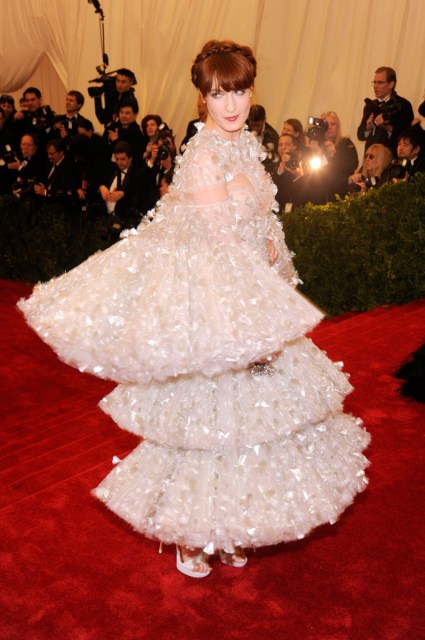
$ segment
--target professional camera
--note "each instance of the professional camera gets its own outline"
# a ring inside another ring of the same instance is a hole
[[[4,152],[0,155],[0,166],[4,166],[10,163],[16,162],[17,158],[15,152],[14,152],[9,144],[6,144],[4,148]]]
[[[400,180],[404,180],[408,174],[408,169],[409,161],[406,159],[399,159],[401,160],[396,160],[392,162],[388,170],[388,178],[390,183],[393,179]]]
[[[369,177],[370,176],[365,176],[361,175],[361,181],[365,186],[366,190],[371,189],[378,188],[381,184],[377,178],[373,176]],[[358,183],[350,182],[348,186],[348,192],[354,194],[361,191],[361,187]]]
[[[316,117],[308,117],[308,127],[305,132],[307,137],[311,140],[317,141],[319,144],[324,142],[326,132],[328,129],[328,124],[326,120]]]
[[[79,123],[79,119],[69,118],[65,115],[58,115],[53,118],[53,128],[60,130],[62,126],[63,126],[67,135],[76,135],[78,130]]]
[[[119,122],[114,120],[114,121],[109,122],[106,126],[105,124],[105,130],[114,132],[118,130],[120,122],[119,124]]]
[[[174,151],[170,147],[170,138],[173,139],[173,133],[166,123],[162,122],[159,126],[157,131],[153,138],[154,142],[162,141],[162,143],[159,147],[157,157],[158,161],[164,160],[169,157],[174,155]]]
[[[99,77],[89,81],[91,83],[96,83],[101,85],[97,87],[88,87],[88,93],[91,98],[102,96],[101,95],[106,92],[110,92],[114,88],[115,84],[115,75],[110,75],[117,73],[115,72],[105,73],[102,66],[96,67],[96,71],[100,74]]]
[[[158,151],[158,156],[157,156],[159,160],[164,160],[170,156],[171,156],[171,151],[169,147],[169,141],[165,139],[164,139],[162,144]]]
[[[286,162],[286,166],[288,169],[295,170],[299,168],[300,164],[300,162],[297,154],[291,153],[293,154],[289,154],[289,158]]]
[[[400,101],[395,97],[391,97],[388,101],[382,102],[368,98],[365,99],[365,106],[366,112],[365,114],[368,118],[372,113],[375,119],[378,115],[382,115],[384,122],[391,122],[392,119],[401,112],[402,106]]]
[[[41,131],[45,131],[52,127],[55,119],[56,115],[49,105],[46,105],[41,107],[31,114],[27,112],[28,118],[31,120],[32,126]]]

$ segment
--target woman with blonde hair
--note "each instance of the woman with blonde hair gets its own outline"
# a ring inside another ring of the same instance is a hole
[[[363,165],[360,170],[349,177],[349,183],[355,186],[360,193],[364,193],[368,188],[378,188],[383,184],[388,181],[388,170],[393,159],[392,153],[389,148],[381,144],[374,144],[367,148],[365,153]]]
[[[323,157],[323,163],[318,180],[319,185],[325,192],[321,199],[325,202],[335,199],[335,196],[344,197],[348,191],[348,178],[355,170],[358,165],[358,155],[354,144],[350,138],[342,135],[340,118],[335,111],[328,111],[321,114],[321,118],[324,122],[326,127],[323,138],[318,141],[314,140],[309,140],[309,147],[311,152],[314,153],[314,147]]]

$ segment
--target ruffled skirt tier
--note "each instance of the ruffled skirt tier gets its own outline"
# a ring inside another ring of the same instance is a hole
[[[320,321],[322,313],[282,279],[262,260],[252,260],[250,246],[236,241],[230,233],[222,238],[209,232],[200,215],[186,215],[180,219],[177,211],[167,218],[125,238],[102,253],[96,254],[73,270],[46,284],[38,284],[29,300],[19,302],[28,322],[64,361],[84,371],[123,383],[144,383],[192,373],[202,373],[211,376],[237,368],[244,368],[252,361],[281,349],[285,343],[303,335]]]
[[[361,452],[368,444],[369,436],[354,418],[340,414],[301,432],[295,433],[277,442],[228,449],[222,452],[168,448],[145,440],[113,470],[94,491],[95,495],[136,530],[153,539],[205,549],[209,554],[218,549],[233,550],[235,546],[256,547],[303,538],[313,528],[325,523],[333,523],[367,483],[364,470],[368,463]]]
[[[314,527],[327,522],[333,523],[367,483],[364,471],[368,463],[362,452],[369,442],[369,434],[362,428],[361,421],[342,413],[342,401],[351,388],[340,366],[333,363],[309,340],[304,338],[287,345],[273,367],[273,375],[254,375],[250,369],[230,372],[214,378],[198,375],[182,377],[170,382],[141,385],[120,385],[101,402],[101,407],[123,428],[144,437],[144,441],[126,458],[116,466],[95,491],[95,495],[119,516],[147,537],[203,548],[210,553],[219,548],[231,551],[235,546],[254,547],[302,538]]]

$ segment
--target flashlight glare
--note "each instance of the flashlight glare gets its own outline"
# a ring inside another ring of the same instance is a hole
[[[310,158],[310,165],[311,169],[316,170],[317,170],[321,167],[322,161],[321,163],[321,158],[317,156]]]

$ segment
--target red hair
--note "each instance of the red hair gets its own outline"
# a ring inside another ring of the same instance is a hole
[[[256,74],[256,60],[250,47],[238,45],[236,42],[212,40],[206,43],[196,58],[191,70],[192,82],[204,97],[213,88],[220,88],[225,91],[242,90],[253,87]]]

